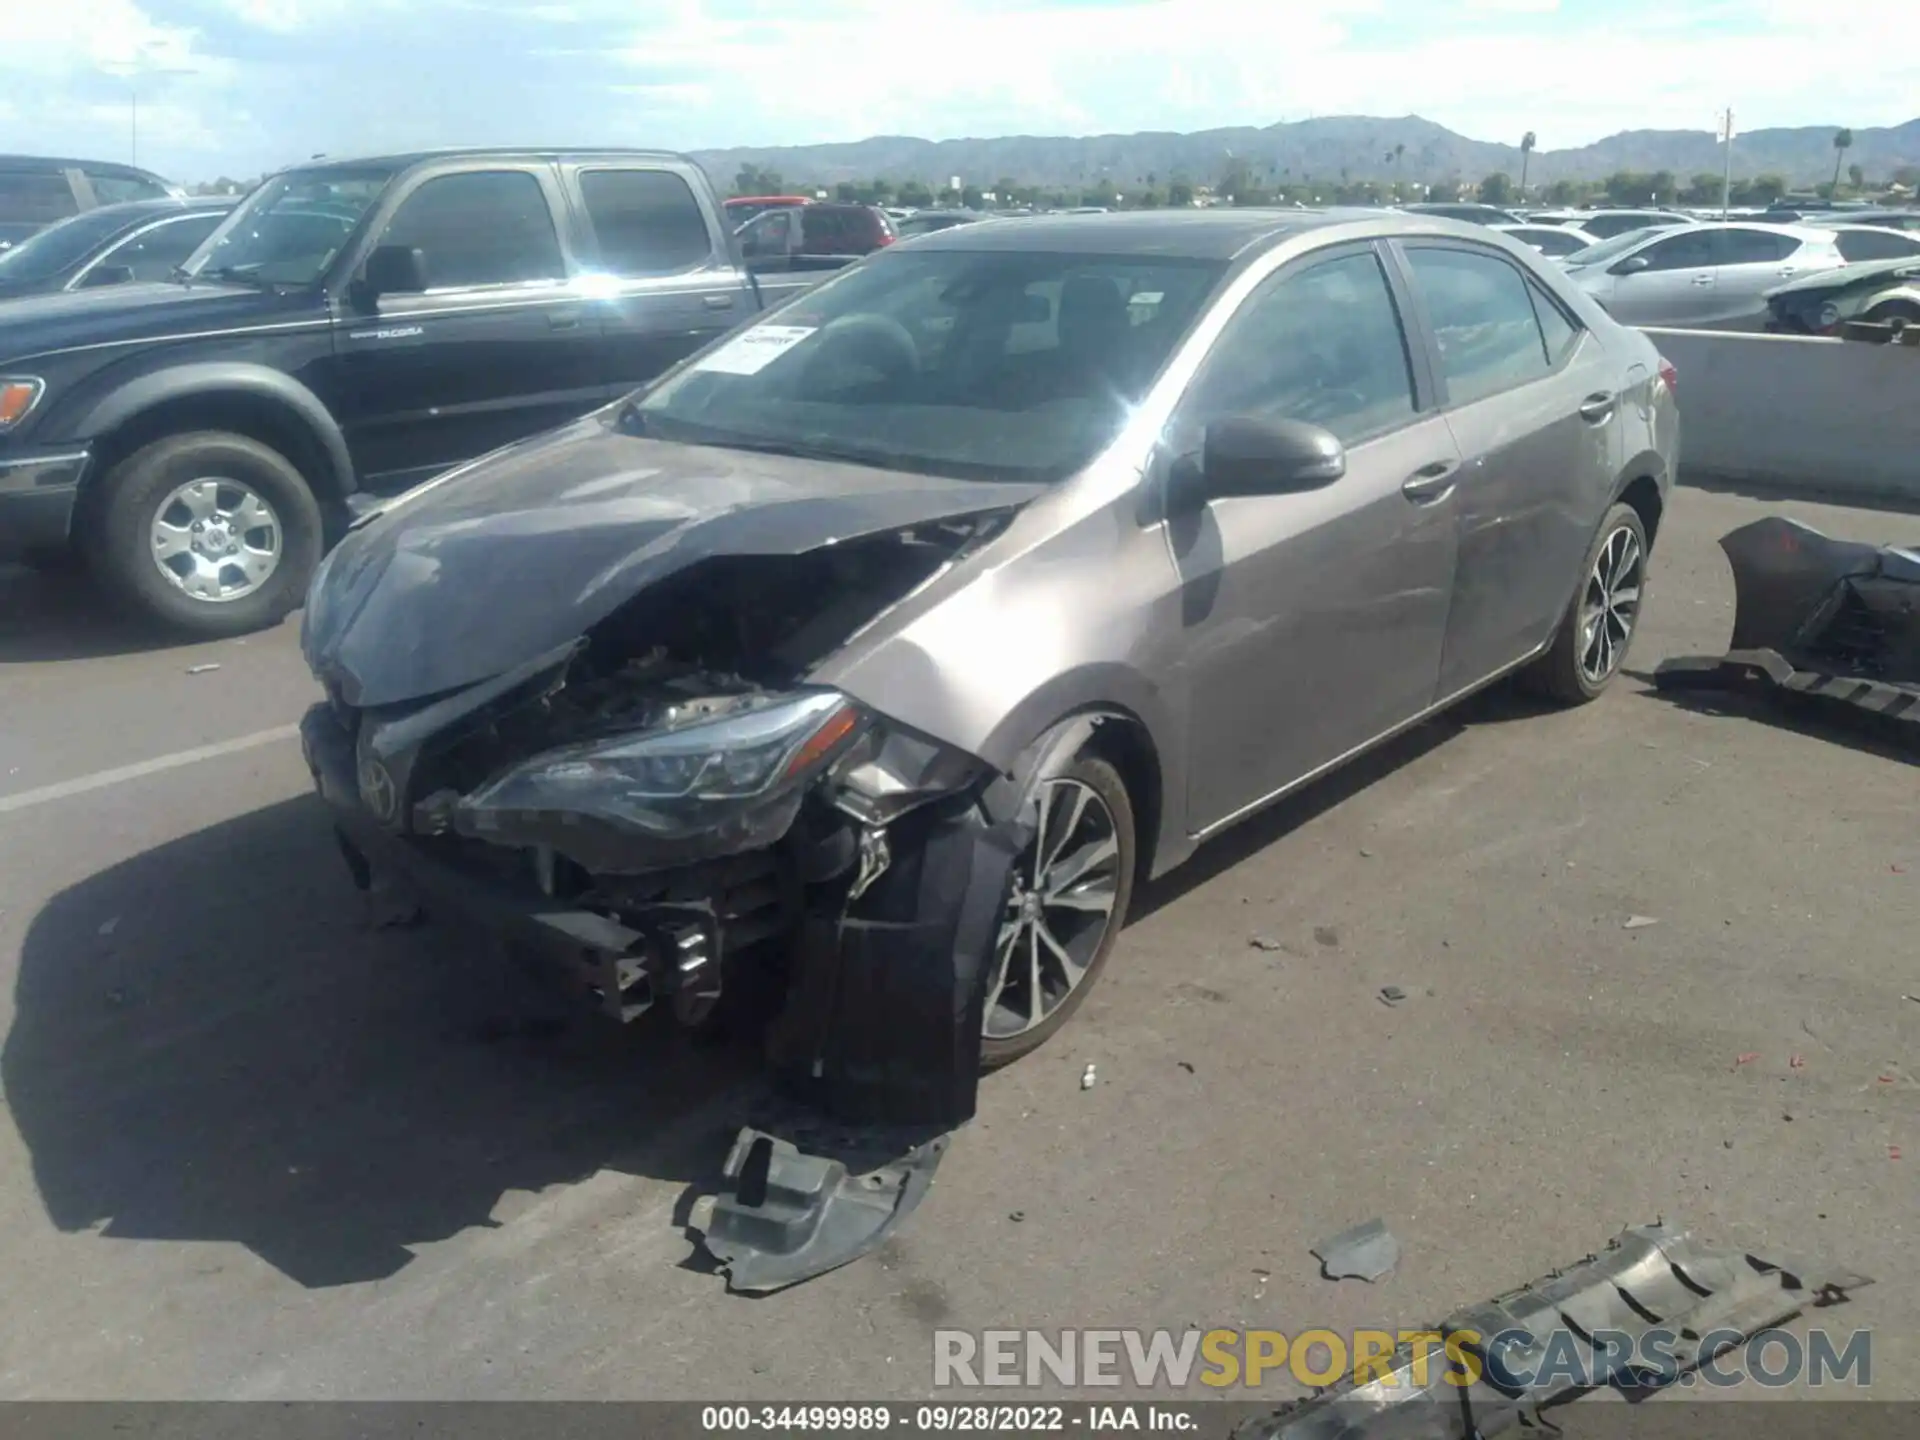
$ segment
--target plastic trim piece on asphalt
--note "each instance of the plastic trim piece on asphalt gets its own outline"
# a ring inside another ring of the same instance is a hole
[[[0,795],[0,815],[14,813],[155,774],[298,737],[298,724],[289,724],[209,745],[183,751],[10,795]]]

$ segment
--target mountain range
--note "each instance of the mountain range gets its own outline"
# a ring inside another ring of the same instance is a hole
[[[1162,185],[1177,177],[1208,184],[1237,160],[1255,173],[1300,181],[1336,177],[1475,182],[1495,171],[1520,176],[1520,147],[1472,139],[1418,116],[1395,118],[1330,116],[1268,126],[1075,137],[1017,136],[936,141],[906,136],[879,136],[848,143],[734,148],[696,152],[696,157],[723,188],[745,164],[774,171],[788,181],[818,184],[886,178],[897,183],[915,178],[939,188],[953,176],[984,187],[1006,177],[1024,185],[1091,185],[1106,177],[1123,190],[1152,178]],[[1619,133],[1579,148],[1534,151],[1527,167],[1528,184],[1601,179],[1618,171],[1671,172],[1683,181],[1697,173],[1719,173],[1723,164],[1721,143],[1710,131],[1640,130]],[[1735,135],[1733,168],[1737,176],[1778,175],[1797,185],[1827,180],[1833,174],[1835,126],[1763,129]],[[1920,166],[1920,118],[1897,126],[1856,129],[1844,162],[1883,182],[1900,166]]]

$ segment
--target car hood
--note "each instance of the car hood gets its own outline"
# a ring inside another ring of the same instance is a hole
[[[790,555],[856,537],[1026,504],[1044,491],[1041,485],[948,479],[856,465],[663,442],[623,434],[609,409],[458,468],[402,496],[350,531],[314,578],[303,623],[303,646],[310,669],[348,704],[375,708],[442,694],[502,675],[578,638],[647,587],[697,561],[718,555]]]
[[[1905,271],[1920,279],[1920,257],[1908,256],[1833,267],[1796,279],[1766,292],[1767,298],[1818,291],[1839,291],[1857,283],[1899,276]]]
[[[0,361],[16,361],[89,344],[138,341],[285,319],[295,319],[320,303],[311,295],[280,295],[248,287],[197,281],[137,283],[30,296],[8,301],[0,312]]]

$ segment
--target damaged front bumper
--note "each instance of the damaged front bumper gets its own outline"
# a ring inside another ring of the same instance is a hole
[[[1888,722],[1909,741],[1920,737],[1920,550],[1834,540],[1798,522],[1773,516],[1730,532],[1719,542],[1732,567],[1737,607],[1730,649],[1725,655],[1677,657],[1657,666],[1653,683],[1664,691],[1758,688],[1842,705]]]
[[[690,1024],[718,1003],[732,958],[753,944],[778,953],[785,1001],[767,1036],[770,1069],[788,1109],[777,1122],[741,1130],[704,1240],[738,1290],[773,1290],[842,1265],[875,1247],[923,1198],[954,1131],[973,1117],[981,1066],[982,996],[1014,863],[1027,838],[1017,817],[995,820],[978,767],[932,743],[873,727],[831,767],[831,806],[817,793],[773,843],[662,872],[596,879],[585,894],[556,883],[557,870],[605,855],[615,832],[600,821],[572,833],[555,819],[528,844],[524,825],[487,843],[487,830],[447,823],[431,834],[409,829],[410,817],[434,815],[407,804],[405,767],[373,766],[351,719],[332,703],[312,708],[301,723],[303,748],[318,794],[328,803],[349,869],[362,889],[379,885],[481,922],[585,991],[611,1018],[629,1022],[664,1000]]]
[[[1871,1281],[1845,1271],[1705,1244],[1684,1231],[1657,1223],[1625,1229],[1601,1254],[1450,1317],[1420,1334],[1430,1343],[1404,1346],[1367,1374],[1238,1425],[1232,1440],[1479,1440],[1525,1423],[1551,1429],[1537,1412],[1604,1384],[1634,1395],[1669,1385],[1750,1337],[1811,1308],[1838,1303]]]

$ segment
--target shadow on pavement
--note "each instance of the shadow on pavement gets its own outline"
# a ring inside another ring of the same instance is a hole
[[[1710,689],[1690,690],[1657,690],[1652,670],[1622,669],[1622,674],[1646,685],[1645,696],[1703,716],[1760,723],[1826,743],[1838,744],[1908,765],[1920,764],[1920,755],[1915,748],[1915,726],[1909,722],[1877,716],[1841,702],[1758,688],[1748,691]]]
[[[1683,471],[1679,477],[1681,487],[1755,500],[1768,505],[1813,504],[1902,515],[1911,519],[1914,506],[1910,497],[1864,495],[1854,492],[1772,482],[1759,482]]]
[[[23,946],[13,1025],[0,1060],[6,1096],[50,1218],[65,1232],[93,1228],[110,1238],[239,1242],[309,1288],[363,1282],[394,1274],[412,1259],[409,1247],[489,1224],[502,1193],[582,1180],[603,1169],[689,1184],[708,1176],[726,1153],[741,1105],[757,1091],[757,1060],[744,1044],[698,1044],[666,1023],[620,1029],[524,975],[478,938],[433,926],[401,931],[368,929],[318,802],[303,797],[176,840],[88,879],[55,897],[32,922]]]
[[[91,583],[76,563],[72,569],[49,573],[0,564],[0,665],[101,658],[133,654],[197,643],[195,639],[171,636],[120,609]]]

